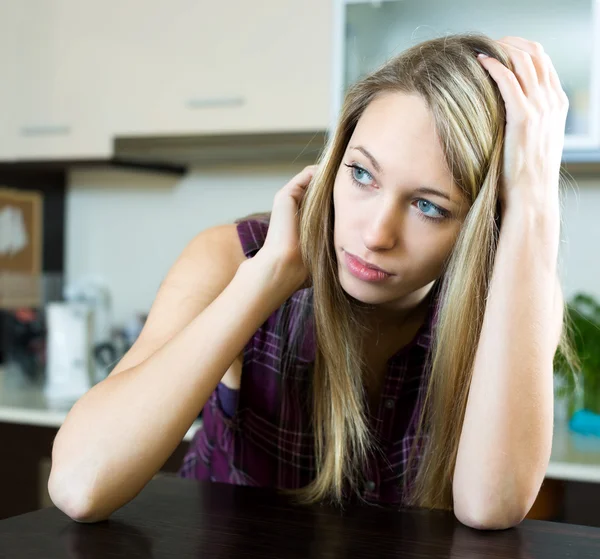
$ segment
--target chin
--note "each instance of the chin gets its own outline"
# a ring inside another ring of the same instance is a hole
[[[348,296],[357,301],[369,305],[379,305],[390,301],[390,297],[389,291],[380,284],[364,282],[356,278],[346,271],[342,269],[338,275],[338,279],[341,287]]]

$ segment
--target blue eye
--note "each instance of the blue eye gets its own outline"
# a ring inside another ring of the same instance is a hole
[[[418,210],[419,208],[418,217],[421,219],[431,222],[440,222],[450,217],[450,213],[446,210],[424,199],[416,199]],[[347,164],[343,163],[348,169],[352,181],[359,189],[365,189],[369,188],[370,184],[365,184],[362,180],[372,181],[373,179],[372,175],[363,168],[356,164]]]
[[[348,167],[352,181],[360,188],[365,188],[370,186],[360,181],[363,179],[368,178],[368,180],[372,180],[372,176],[364,169],[355,164],[350,164],[352,165],[345,164],[346,167]]]
[[[422,199],[418,199],[417,202],[418,210],[419,208],[418,216],[425,221],[441,223],[442,222],[449,218],[451,214],[446,210],[437,206],[426,200]],[[434,214],[426,213],[433,209]]]
[[[445,217],[438,207],[427,201],[422,199],[417,201],[418,205],[422,204],[419,208],[427,217],[438,218]],[[431,214],[427,213],[430,209],[437,213]]]

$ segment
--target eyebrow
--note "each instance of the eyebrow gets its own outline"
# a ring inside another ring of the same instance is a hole
[[[415,189],[415,192],[423,194],[427,194],[434,195],[441,197],[451,202],[451,203],[455,203],[449,195],[444,192],[431,187],[423,186]],[[378,173],[382,173],[382,168],[376,159],[367,149],[362,146],[350,146],[350,149],[355,149],[359,151],[365,155],[370,161],[374,168]]]

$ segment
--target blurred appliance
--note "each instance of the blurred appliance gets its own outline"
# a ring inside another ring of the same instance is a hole
[[[47,325],[47,359],[45,392],[48,398],[54,400],[75,401],[95,384],[105,378],[120,357],[121,352],[112,337],[109,289],[97,280],[85,279],[67,286],[64,293],[65,301],[51,303],[46,307]]]
[[[91,337],[92,369],[93,383],[99,382],[104,379],[112,369],[121,356],[121,349],[114,338],[113,333],[110,290],[102,279],[93,277],[87,277],[71,283],[66,288],[64,294],[67,301],[87,304],[92,310],[92,320],[93,324]]]
[[[73,402],[93,386],[92,342],[93,332],[93,310],[87,303],[61,302],[52,302],[47,305],[46,309],[47,331],[47,356],[45,392],[47,398],[52,401]]]

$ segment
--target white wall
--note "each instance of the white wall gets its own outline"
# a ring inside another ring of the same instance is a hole
[[[271,210],[274,193],[301,169],[303,165],[249,167],[221,170],[196,169],[184,178],[117,170],[78,170],[71,173],[67,199],[66,272],[67,282],[92,275],[104,278],[113,294],[113,318],[120,326],[135,313],[148,311],[164,276],[187,242],[200,231],[213,225],[230,222],[237,218],[253,212]],[[600,178],[575,178],[577,190],[567,190],[563,215],[563,242],[561,248],[561,267],[565,292],[567,298],[580,289],[600,298]]]
[[[562,216],[563,221],[562,240],[560,255],[560,264],[565,296],[569,298],[578,291],[583,291],[592,295],[600,302],[600,177],[574,177],[576,189],[567,188],[565,192],[565,199]]]
[[[274,194],[294,175],[302,169],[303,165],[243,167],[230,170],[194,170],[184,177],[176,177],[118,170],[77,170],[70,173],[67,198],[66,263],[66,283],[89,276],[99,276],[106,280],[113,296],[113,320],[120,326],[137,312],[148,312],[161,281],[187,243],[200,231],[214,225],[233,222],[236,218],[260,211],[271,211]]]

